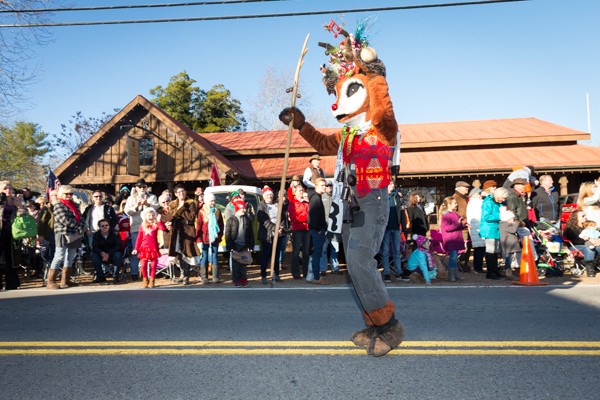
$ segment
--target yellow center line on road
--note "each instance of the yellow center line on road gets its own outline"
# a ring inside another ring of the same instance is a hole
[[[0,356],[31,355],[69,355],[92,356],[140,356],[163,355],[188,355],[205,356],[210,355],[239,356],[256,355],[254,356],[272,355],[286,356],[303,355],[366,355],[365,349],[356,348],[350,349],[322,349],[312,348],[270,349],[266,348],[252,349],[248,348],[224,349],[213,348],[207,349],[161,349],[157,348],[139,349],[129,349],[125,348],[119,349],[110,348],[106,349],[95,348],[87,349],[83,348],[75,349],[0,349]],[[519,349],[434,349],[430,350],[422,349],[408,349],[398,348],[388,354],[393,355],[423,355],[446,356],[581,356],[600,356],[600,350],[548,349],[529,350]]]
[[[9,347],[270,347],[284,347],[288,348],[309,347],[332,347],[336,348],[355,347],[353,343],[349,341],[8,341],[0,342],[0,348]],[[495,347],[503,348],[510,347],[564,348],[600,348],[600,341],[403,341],[400,347],[430,347],[434,348],[445,347],[484,347],[488,348]]]
[[[359,348],[349,341],[173,341],[26,341],[0,342],[0,356],[34,355],[131,356],[154,355],[193,355],[200,356],[213,355],[236,356],[249,355],[280,355],[284,356],[303,355],[362,355],[366,353],[364,348]],[[539,341],[405,341],[399,348],[392,351],[389,355],[483,356],[600,356],[600,342],[572,341],[557,342]]]

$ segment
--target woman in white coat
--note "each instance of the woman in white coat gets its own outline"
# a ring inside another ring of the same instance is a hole
[[[478,188],[473,188],[469,194],[469,200],[466,211],[467,222],[469,225],[469,232],[473,249],[473,259],[474,271],[477,273],[483,273],[483,261],[485,254],[485,240],[480,236],[479,231],[482,209],[483,198],[482,197],[482,190]]]

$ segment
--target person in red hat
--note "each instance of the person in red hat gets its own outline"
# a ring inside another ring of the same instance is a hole
[[[227,219],[225,229],[226,250],[230,253],[234,251],[240,252],[243,251],[252,251],[254,244],[254,235],[252,227],[252,220],[246,214],[246,204],[242,199],[238,199],[233,202],[234,210],[234,215]],[[248,287],[247,270],[246,264],[240,262],[231,257],[232,281],[235,287]]]

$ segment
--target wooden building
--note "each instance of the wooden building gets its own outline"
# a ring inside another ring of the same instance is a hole
[[[131,184],[141,177],[151,184],[155,193],[176,183],[183,183],[191,191],[198,185],[206,186],[210,178],[212,164],[216,163],[222,181],[226,183],[234,182],[260,186],[267,184],[278,186],[282,174],[287,130],[198,134],[181,124],[142,96],[137,96],[59,167],[55,171],[61,182],[91,189],[99,189],[115,193],[122,184]],[[397,181],[405,188],[420,187],[437,197],[452,193],[456,181],[463,180],[475,183],[491,179],[502,182],[515,166],[534,165],[538,176],[545,173],[553,174],[556,185],[560,184],[561,194],[576,192],[582,181],[597,179],[600,175],[600,148],[577,143],[591,138],[589,134],[533,118],[516,118],[495,120],[399,125],[402,134],[401,173]],[[292,138],[287,176],[301,175],[308,164],[308,159],[316,151],[295,131]],[[128,138],[139,139],[139,176],[128,172]],[[328,178],[333,176],[335,156],[326,156],[321,164]],[[325,134],[335,134],[339,128],[322,129]]]

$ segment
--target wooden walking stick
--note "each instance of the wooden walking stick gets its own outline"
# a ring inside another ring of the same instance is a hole
[[[271,286],[273,286],[275,279],[275,258],[277,256],[277,247],[284,196],[285,186],[287,174],[289,154],[290,150],[293,128],[293,119],[288,126],[288,131],[284,161],[279,193],[278,200],[278,205],[275,231],[273,239],[273,245],[271,255],[270,271],[271,281]],[[291,91],[292,95],[291,107],[295,107],[298,94],[298,87],[300,70],[304,62],[304,57],[308,50],[307,45],[310,35],[311,34],[307,34],[303,46],[296,68],[293,86],[287,90],[288,94]]]

